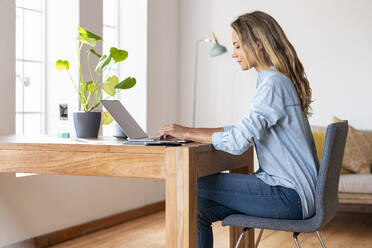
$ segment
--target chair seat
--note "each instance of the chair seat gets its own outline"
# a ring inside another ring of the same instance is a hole
[[[269,229],[274,230],[279,230],[293,232],[299,232],[308,233],[317,231],[320,227],[316,220],[316,216],[305,220],[297,220],[277,219],[256,217],[238,214],[234,214],[227,217],[222,221],[222,225],[225,226],[227,225],[244,227],[257,228]]]

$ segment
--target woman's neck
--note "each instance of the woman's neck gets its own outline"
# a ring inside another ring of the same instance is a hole
[[[256,66],[255,67],[255,68],[258,73],[262,71],[270,68],[270,66],[265,66],[265,67],[258,65]]]
[[[258,73],[266,69],[261,66],[257,65],[256,67],[255,65],[255,68]]]

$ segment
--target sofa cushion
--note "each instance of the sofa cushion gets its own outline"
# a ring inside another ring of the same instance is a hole
[[[318,131],[314,130],[312,132],[314,140],[315,146],[316,146],[317,156],[320,164],[321,160],[321,157],[324,144],[325,138],[325,131],[320,129]],[[353,172],[343,167],[341,169],[341,173],[344,174],[346,174],[353,173]]]
[[[341,175],[339,185],[339,192],[352,193],[372,193],[372,174],[367,175],[363,174],[349,174],[347,175]]]
[[[369,174],[371,169],[372,159],[372,136],[370,133],[356,129],[349,125],[348,137],[347,138],[343,161],[343,167],[348,169],[356,173]],[[337,122],[342,121],[334,116],[332,121]]]

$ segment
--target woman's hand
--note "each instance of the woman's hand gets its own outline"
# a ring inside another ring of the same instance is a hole
[[[183,140],[187,140],[188,138],[190,128],[176,124],[173,123],[173,124],[168,125],[161,128],[158,133],[158,138],[169,136],[175,137],[175,138]]]

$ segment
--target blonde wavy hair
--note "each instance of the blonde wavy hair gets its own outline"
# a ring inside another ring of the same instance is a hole
[[[312,92],[302,64],[300,61],[294,48],[287,38],[281,27],[273,17],[261,11],[256,11],[239,16],[236,20],[231,23],[231,26],[238,36],[242,44],[251,51],[257,62],[257,64],[263,68],[268,69],[271,65],[275,66],[276,70],[290,78],[294,85],[301,103],[301,107],[304,114],[308,117],[312,115],[310,104],[313,102],[311,98]],[[261,43],[262,47],[260,50],[257,43]]]

